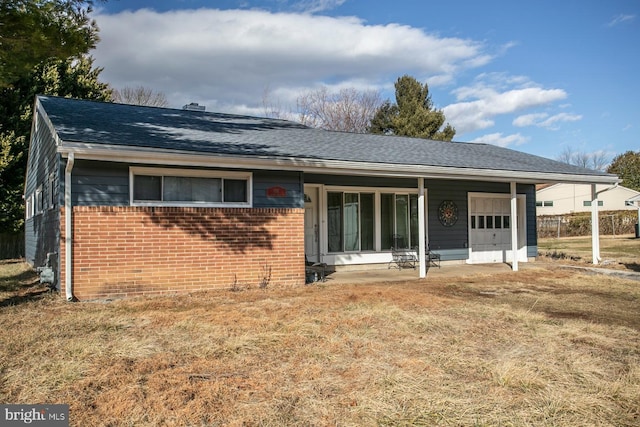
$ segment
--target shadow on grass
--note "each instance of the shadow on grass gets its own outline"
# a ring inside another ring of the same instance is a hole
[[[40,284],[36,272],[31,269],[27,269],[11,274],[0,274],[0,294],[4,294],[0,298],[0,307],[14,306],[24,303],[41,299],[52,292],[45,286]],[[1,260],[0,267],[12,266],[23,263],[23,260]],[[3,269],[3,273],[7,270]]]
[[[639,272],[640,272],[640,263],[624,263],[623,265],[628,269],[632,271]]]
[[[14,306],[33,301],[41,300],[46,296],[51,294],[52,292],[49,288],[38,286],[30,289],[26,291],[21,293],[20,295],[16,295],[0,300],[0,307]]]

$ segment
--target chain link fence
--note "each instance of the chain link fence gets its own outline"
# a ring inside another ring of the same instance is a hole
[[[572,214],[540,216],[537,217],[537,233],[539,238],[554,238],[578,236],[591,236],[591,213],[585,212]],[[635,234],[635,227],[638,220],[638,215],[637,211],[604,211],[599,213],[599,227],[600,235],[615,235]]]

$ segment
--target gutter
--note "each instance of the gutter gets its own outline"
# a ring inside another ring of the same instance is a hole
[[[65,284],[66,298],[69,302],[73,301],[72,274],[72,239],[73,235],[72,230],[72,219],[71,174],[74,164],[74,153],[69,153],[65,170],[65,191],[64,195],[65,211]]]
[[[120,147],[86,143],[77,143],[66,141],[64,147],[59,147],[58,152],[64,156],[74,153],[79,158],[87,160],[95,160],[128,162],[142,164],[158,164],[178,166],[227,167],[249,169],[271,169],[301,171],[305,173],[341,174],[411,178],[475,180],[484,180],[498,182],[512,182],[516,176],[518,183],[534,183],[549,182],[582,183],[589,184],[594,183],[610,185],[620,180],[614,175],[584,175],[567,173],[502,170],[470,168],[462,168],[446,166],[412,165],[391,164],[324,159],[270,157],[222,156],[210,153],[178,152],[174,150],[167,150],[146,148],[137,150],[133,150]]]

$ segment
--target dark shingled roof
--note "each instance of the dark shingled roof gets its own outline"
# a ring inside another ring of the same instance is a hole
[[[358,163],[376,163],[413,166],[459,168],[564,174],[615,178],[615,176],[488,144],[437,141],[405,137],[337,132],[310,128],[290,121],[235,115],[97,102],[45,96],[38,96],[63,145],[73,142],[169,150],[223,156],[235,156],[319,160],[334,160]]]

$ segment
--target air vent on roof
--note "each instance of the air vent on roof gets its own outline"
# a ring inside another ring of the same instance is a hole
[[[190,103],[188,104],[183,106],[182,108],[183,110],[196,111],[205,111],[206,107],[204,106],[202,106],[197,103]]]

